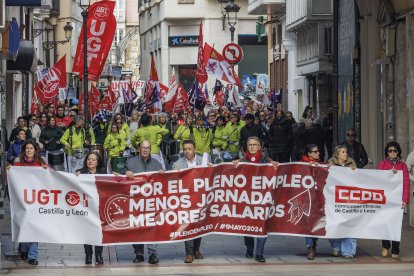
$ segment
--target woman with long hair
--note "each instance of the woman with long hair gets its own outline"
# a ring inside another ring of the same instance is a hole
[[[328,164],[336,166],[349,167],[353,170],[357,168],[355,161],[348,155],[346,145],[339,145],[334,148],[334,153],[332,158],[328,160]],[[351,259],[355,256],[357,247],[357,240],[353,238],[344,238],[342,239],[332,240],[331,244],[333,248],[339,248],[343,258],[347,259]],[[339,255],[339,252],[334,252],[333,256],[334,255]]]
[[[385,159],[378,164],[377,169],[382,170],[392,170],[394,174],[398,171],[402,171],[403,175],[403,192],[401,208],[404,209],[407,205],[409,201],[410,195],[410,185],[409,172],[406,164],[401,161],[401,157],[402,151],[398,142],[392,141],[387,144],[384,151],[384,155]],[[381,256],[385,258],[389,253],[390,248],[391,250],[391,257],[394,259],[398,259],[400,250],[400,241],[394,241],[382,240],[382,245]]]
[[[76,171],[75,175],[79,176],[81,174],[105,174],[104,166],[103,161],[98,152],[92,151],[87,154],[85,158],[83,167],[77,171]],[[92,260],[93,250],[92,245],[84,244],[85,254],[86,254],[85,259],[85,264],[92,264]],[[97,265],[103,265],[104,263],[102,254],[103,246],[95,246],[95,261]]]
[[[15,161],[18,156],[20,155],[21,151],[23,145],[26,140],[26,131],[23,129],[19,129],[17,133],[17,135],[14,141],[10,144],[7,154],[7,160],[10,164],[14,164]]]
[[[305,121],[306,129],[310,128],[312,124],[313,120],[313,108],[309,106],[306,106],[302,115],[302,117]]]
[[[46,163],[40,154],[40,150],[38,144],[33,140],[28,140],[23,143],[20,154],[18,158],[17,157],[13,166],[41,166],[47,169]],[[22,260],[27,260],[29,264],[34,265],[39,265],[37,260],[38,256],[38,242],[25,242],[19,244],[19,247]]]

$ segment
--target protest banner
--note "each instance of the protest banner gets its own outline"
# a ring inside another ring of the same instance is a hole
[[[168,172],[164,174],[154,173],[136,174],[133,179],[124,176],[102,175],[76,175],[35,167],[12,167],[8,173],[11,200],[13,240],[21,242],[37,241],[55,243],[92,244],[122,244],[171,242],[185,240],[212,233],[262,237],[270,234],[340,238],[350,237],[372,239],[400,240],[403,211],[401,207],[402,199],[402,172],[395,173],[391,171],[363,170],[337,167],[313,166],[303,163],[280,164],[277,169],[271,165],[242,163],[236,168],[231,164],[226,164]]]

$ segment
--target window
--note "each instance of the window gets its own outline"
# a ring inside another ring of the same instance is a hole
[[[333,52],[333,48],[332,50],[333,45],[332,38],[332,27],[330,26],[326,26],[324,29],[324,54],[327,55],[331,55]]]

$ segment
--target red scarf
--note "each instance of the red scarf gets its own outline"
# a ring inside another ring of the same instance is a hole
[[[262,158],[262,151],[260,150],[254,155],[252,155],[248,150],[246,153],[246,157],[249,162],[256,163],[260,163],[260,162]]]

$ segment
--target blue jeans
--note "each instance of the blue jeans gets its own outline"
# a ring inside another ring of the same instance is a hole
[[[334,250],[339,251],[337,252],[341,251],[341,239],[329,239],[330,245],[331,243],[331,248]]]
[[[32,242],[28,243],[20,243],[20,248],[21,252],[26,253],[27,251],[28,255],[28,260],[37,260],[38,254],[38,243],[36,242]]]
[[[354,257],[356,253],[357,244],[357,240],[352,238],[343,238],[345,239],[341,239],[341,252],[342,256],[347,256]]]
[[[256,256],[259,255],[263,256],[264,254],[264,248],[267,238],[257,238],[256,247]],[[244,239],[245,244],[247,248],[247,250],[252,250],[253,252],[254,244],[254,237],[249,237],[245,236]]]
[[[314,246],[316,246],[316,241],[317,243],[318,238],[309,237],[305,237],[305,241],[306,245],[308,248]]]

